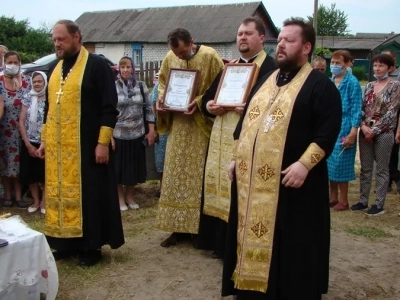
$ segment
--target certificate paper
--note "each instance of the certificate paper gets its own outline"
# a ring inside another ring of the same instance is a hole
[[[219,84],[215,99],[216,104],[228,108],[233,108],[246,102],[248,94],[253,86],[258,75],[259,70],[257,65],[252,63],[240,64],[234,63],[226,64]]]
[[[166,91],[164,95],[164,107],[169,110],[180,111],[188,111],[188,106],[193,99],[195,95],[197,87],[198,75],[199,74],[198,70],[180,69],[170,69],[167,81],[166,87]]]

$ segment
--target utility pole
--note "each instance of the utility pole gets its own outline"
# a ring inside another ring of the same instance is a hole
[[[318,0],[314,0],[314,5],[313,22],[313,26],[315,30],[317,36],[317,23],[318,7]],[[314,59],[315,55],[315,48],[314,51],[312,55],[312,59]]]

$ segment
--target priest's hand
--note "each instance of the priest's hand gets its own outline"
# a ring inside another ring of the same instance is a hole
[[[108,145],[105,145],[99,144],[96,146],[95,153],[96,163],[101,164],[108,164],[109,156],[109,149]]]
[[[192,101],[188,106],[188,111],[184,112],[184,114],[188,115],[192,115],[197,109],[198,108],[197,103],[196,101]]]
[[[156,111],[160,113],[164,113],[167,112],[167,111],[164,106],[164,102],[162,98],[159,98],[156,102]]]
[[[242,105],[240,105],[236,106],[235,111],[240,114],[242,114],[244,110],[245,104],[244,102]]]
[[[285,175],[282,181],[282,183],[285,187],[300,188],[303,184],[308,174],[308,170],[301,162],[297,161],[291,165],[283,171],[281,173]]]
[[[220,106],[215,104],[215,100],[211,100],[207,102],[206,107],[207,111],[211,114],[216,115],[221,115],[225,113],[225,109]]]
[[[40,148],[36,149],[36,153],[37,157],[42,158],[40,159],[44,159],[45,155],[45,144],[46,143],[42,142],[39,147]]]
[[[233,182],[235,170],[236,161],[234,160],[232,160],[229,165],[228,168],[228,176],[231,182],[232,180]]]

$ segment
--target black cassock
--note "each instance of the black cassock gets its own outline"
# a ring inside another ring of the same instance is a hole
[[[113,151],[109,148],[109,164],[96,164],[95,159],[95,149],[98,143],[98,139],[101,125],[114,128],[117,118],[118,112],[116,108],[117,98],[114,76],[111,69],[102,57],[93,54],[89,54],[83,77],[81,91],[81,114],[80,129],[81,157],[83,238],[57,238],[46,236],[51,248],[59,251],[78,250],[96,250],[107,244],[114,249],[124,244],[124,238],[117,189],[113,159]],[[63,77],[65,78],[75,63],[79,53],[63,61]],[[60,75],[52,73],[53,67],[48,77]]]
[[[302,87],[294,104],[292,116],[289,124],[282,165],[282,171],[299,159],[311,143],[315,142],[325,151],[326,155],[324,159],[311,169],[302,187],[297,189],[280,186],[279,197],[270,272],[267,293],[239,290],[234,289],[234,284],[231,278],[236,265],[237,256],[236,251],[237,243],[238,204],[236,180],[233,180],[231,206],[228,225],[227,247],[223,270],[222,296],[237,295],[237,300],[318,300],[328,291],[329,265],[330,230],[329,185],[326,159],[332,151],[340,130],[342,113],[340,94],[330,79],[319,71],[313,70]],[[278,87],[289,83],[299,71],[297,70],[286,76],[282,75],[278,76]],[[239,122],[234,134],[234,139],[238,139],[241,131],[244,113]],[[255,94],[268,77],[267,74],[253,89],[249,99]]]
[[[219,218],[206,215],[202,213],[200,220],[198,240],[198,247],[202,249],[211,250],[215,251],[215,252],[218,257],[223,259],[225,253],[227,230],[227,223],[223,220]],[[214,100],[223,71],[221,71],[214,80],[212,84],[202,97],[202,111],[209,117],[215,118],[215,115],[210,114],[207,110],[206,106],[209,101]],[[259,69],[258,80],[270,72],[276,69],[276,65],[274,59],[268,55],[267,55]],[[203,191],[201,207],[201,212],[203,211],[204,201],[204,187]],[[251,63],[257,58],[255,57],[248,61]],[[246,62],[239,58],[239,63],[244,63]]]

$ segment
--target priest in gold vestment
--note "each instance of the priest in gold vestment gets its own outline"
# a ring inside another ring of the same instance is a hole
[[[96,264],[101,258],[101,247],[107,243],[112,248],[119,248],[124,242],[112,157],[109,148],[110,141],[118,113],[116,109],[117,97],[112,70],[102,57],[89,53],[81,44],[81,35],[79,27],[74,22],[67,20],[60,20],[53,29],[53,39],[57,56],[60,60],[50,71],[47,98],[45,120],[42,130],[42,143],[37,152],[46,160],[45,173],[46,201],[45,234],[56,259],[79,255],[79,266],[90,266]]]
[[[226,170],[231,160],[231,156],[233,144],[233,133],[239,120],[241,112],[243,111],[243,106],[236,107],[236,110],[227,110],[223,108],[215,103],[215,98],[222,74],[222,70],[215,79],[210,87],[203,96],[202,102],[203,110],[206,114],[215,119],[211,134],[205,170],[204,181],[204,197],[203,214],[200,222],[199,237],[199,248],[207,250],[213,250],[213,257],[220,258],[224,258],[226,239],[226,234],[230,203],[230,198],[231,183],[227,175]],[[240,58],[230,62],[233,63],[253,63],[257,65],[259,70],[256,80],[276,69],[274,59],[265,52],[264,45],[266,30],[261,18],[255,17],[249,17],[244,19],[238,29],[236,43],[238,50],[240,54]]]
[[[308,60],[315,46],[315,29],[302,19],[293,18],[285,21],[278,37],[276,60],[279,69],[261,79],[253,89],[234,133],[235,144],[229,169],[229,176],[232,181],[232,199],[228,227],[227,251],[224,259],[222,296],[237,295],[237,300],[319,300],[328,289],[330,234],[329,188],[326,159],[332,151],[341,127],[341,101],[335,85],[325,75],[311,67]]]
[[[182,28],[177,28],[168,35],[168,42],[170,49],[163,61],[159,74],[159,98],[155,104],[158,112],[157,129],[160,134],[170,131],[166,147],[164,171],[158,212],[155,225],[159,229],[172,232],[171,236],[161,243],[161,246],[168,247],[176,244],[179,239],[185,237],[189,234],[193,236],[197,235],[199,227],[201,201],[204,167],[212,124],[212,120],[203,113],[201,106],[202,96],[217,75],[223,69],[223,62],[215,50],[207,46],[194,44],[193,40],[189,32]],[[196,95],[187,112],[165,112],[162,100],[170,68],[191,69],[200,71]]]

